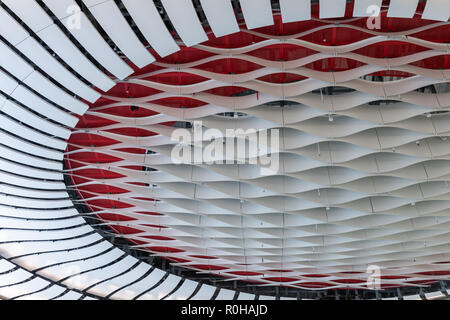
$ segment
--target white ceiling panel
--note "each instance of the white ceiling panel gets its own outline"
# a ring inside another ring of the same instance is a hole
[[[420,0],[391,0],[390,3],[387,15],[389,17],[410,18],[412,18],[414,15],[416,11],[419,1]]]
[[[19,50],[49,75],[62,85],[72,92],[89,101],[92,102],[96,101],[100,96],[100,94],[88,86],[80,80],[73,74],[64,67],[53,57],[33,38],[28,38],[16,46],[18,50]]]
[[[339,17],[343,17],[345,14],[346,4],[346,0],[320,0],[319,3],[319,17],[322,19],[332,18]]]
[[[179,50],[179,47],[168,30],[153,2],[152,1],[132,0],[122,0],[123,3],[141,32],[155,51],[162,57],[169,55]]]
[[[100,35],[89,20],[84,13],[78,11],[80,10],[74,0],[60,0],[56,1],[50,0],[43,0],[43,1],[76,39],[101,65],[119,79],[124,79],[133,72],[132,68],[127,65],[110,47]],[[71,27],[77,24],[74,22],[78,22],[80,26],[79,28]]]
[[[185,300],[190,297],[198,285],[198,283],[187,279],[180,285],[182,286],[164,300]]]
[[[162,3],[169,17],[172,24],[186,46],[190,47],[205,41],[209,39],[208,38],[199,20],[192,1],[188,0],[162,0]]]
[[[280,5],[282,20],[284,23],[309,20],[311,19],[311,0],[280,0]]]
[[[0,90],[9,95],[13,93],[13,92],[18,86],[18,82],[16,81],[11,77],[5,73],[1,71],[0,72]]]
[[[6,70],[17,78],[21,80],[25,78],[31,74],[34,70],[30,65],[11,49],[6,45],[0,41],[0,65]]]
[[[239,31],[239,29],[232,5],[230,0],[200,0],[203,10],[207,18],[209,24],[215,36],[219,37],[237,32]]]
[[[240,3],[246,25],[248,29],[253,29],[266,26],[273,25],[274,23],[271,4],[271,0],[240,0]]]
[[[65,35],[56,24],[52,25],[37,33],[37,34],[60,58],[85,79],[103,91],[107,91],[112,88],[115,84],[109,77],[102,72],[89,60],[78,49]]]
[[[53,22],[44,10],[34,1],[24,1],[8,0],[4,3],[24,22],[62,59],[83,77],[90,82],[102,90],[107,91],[114,86],[114,82],[91,63]]]
[[[51,299],[58,296],[63,293],[66,289],[67,288],[61,286],[53,285],[47,289],[31,294],[18,298],[18,300],[46,300]]]
[[[4,116],[0,116],[0,124],[1,128],[10,132],[16,135],[22,136],[23,138],[36,143],[54,148],[60,150],[64,150],[67,144],[61,140],[59,140],[52,138],[47,135],[42,134],[34,130],[21,125],[17,122],[9,119]]]
[[[46,120],[38,116],[9,100],[7,100],[3,107],[0,107],[0,110],[23,123],[30,125],[31,127],[40,128],[45,128],[45,131],[52,135],[65,139],[68,139],[70,135],[70,130],[64,128]]]
[[[450,1],[446,0],[427,0],[424,11],[423,10],[422,18],[425,19],[440,21],[448,21],[450,17]]]
[[[78,121],[78,118],[54,106],[38,96],[34,93],[23,86],[19,85],[10,96],[29,108],[57,122],[71,127],[75,126]]]
[[[215,292],[216,291],[216,287],[204,284],[200,289],[195,295],[195,296],[190,299],[192,300],[210,300]]]
[[[132,30],[114,1],[106,1],[89,8],[90,11],[95,18],[113,41],[130,60],[137,66],[141,68],[155,61],[155,59],[142,44]],[[90,1],[83,0],[85,3]]]
[[[30,36],[28,32],[26,32],[24,28],[22,28],[18,22],[14,19],[2,8],[0,8],[0,33],[2,37],[3,37],[10,43],[14,46]]]
[[[54,23],[53,22],[52,19],[47,15],[43,9],[39,6],[35,0],[4,0],[3,3],[9,8],[23,21],[27,24],[27,26],[35,32],[43,29]]]
[[[17,150],[24,152],[29,153],[45,158],[61,161],[63,158],[63,153],[43,147],[32,144],[26,141],[13,136],[8,134],[4,132],[0,132],[0,139],[1,143]]]
[[[81,115],[85,113],[88,108],[88,106],[79,100],[73,97],[66,92],[62,90],[41,74],[39,72],[35,71],[25,79],[22,81],[27,85],[55,103],[76,114]]]

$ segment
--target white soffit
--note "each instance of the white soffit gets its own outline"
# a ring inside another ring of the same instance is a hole
[[[309,20],[311,19],[311,0],[280,0],[280,5],[282,20],[284,23]]]
[[[419,0],[391,0],[390,2],[389,9],[387,15],[389,17],[408,18],[412,18],[414,15],[416,11],[418,4]]]
[[[128,24],[121,12],[115,3],[112,0],[100,3],[89,8],[90,11],[95,18],[113,41],[132,62],[137,66],[141,68],[155,61],[155,59],[148,51],[139,40]],[[87,5],[91,1],[83,0]]]
[[[239,27],[237,23],[233,8],[230,0],[200,0],[203,10],[207,18],[209,24],[215,36],[218,37],[234,33],[239,31]]]
[[[422,15],[422,18],[425,19],[440,21],[448,21],[450,17],[450,1],[448,0],[427,0],[425,8]]]
[[[199,20],[193,4],[191,0],[162,0],[162,3],[174,27],[186,46],[190,47],[205,41],[209,39],[208,38]]]
[[[271,4],[270,0],[240,0],[240,3],[246,25],[248,29],[252,29],[266,26],[273,25],[274,23]]]
[[[132,68],[127,65],[109,46],[94,27],[90,21],[73,0],[60,0],[56,1],[50,0],[42,0],[47,6],[56,16],[67,29],[86,50],[106,69],[119,79],[123,79],[133,72]],[[79,28],[76,27],[76,23],[79,23]]]
[[[64,34],[39,5],[34,1],[28,1],[6,0],[4,3],[24,22],[62,59],[88,81],[105,91],[109,90],[115,83],[93,65]]]
[[[346,5],[346,0],[320,0],[319,5],[319,17],[322,19],[331,18],[342,17],[345,15]]]
[[[180,50],[164,23],[157,9],[152,1],[132,0],[121,0],[143,35],[157,53],[162,57],[164,57]]]
[[[26,56],[49,75],[69,90],[83,98],[91,102],[96,101],[100,96],[100,94],[85,84],[69,71],[47,51],[35,39],[30,37],[16,46],[16,48],[22,52]]]

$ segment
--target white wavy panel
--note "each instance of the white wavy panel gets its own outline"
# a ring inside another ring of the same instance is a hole
[[[450,17],[450,1],[446,0],[427,0],[422,16],[422,19],[425,19],[441,21],[448,21]]]
[[[132,0],[121,0],[141,32],[156,52],[162,57],[167,56],[179,50],[178,46],[162,20],[161,16],[152,1]]]
[[[240,0],[241,7],[244,17],[246,25],[248,29],[253,29],[266,26],[273,25],[274,23],[272,12],[271,1],[269,0]]]
[[[355,0],[354,3],[353,17],[365,17],[370,16],[377,12],[381,10],[382,0]]]
[[[170,19],[170,20],[178,34],[186,46],[190,47],[205,41],[209,39],[208,38],[199,20],[192,1],[188,0],[161,0],[162,3]]]
[[[155,61],[155,59],[142,44],[132,30],[114,1],[108,1],[97,4],[93,6],[89,7],[89,1],[84,0],[92,14],[106,32],[111,39],[134,64],[141,68]]]
[[[219,37],[237,32],[239,31],[239,27],[237,23],[233,8],[230,0],[200,0],[203,10],[207,18],[209,24],[215,36]]]
[[[419,1],[420,0],[391,0],[390,2],[388,11],[387,16],[390,17],[408,18],[412,18],[414,15],[416,11]]]
[[[343,17],[345,14],[346,4],[346,0],[320,0],[319,3],[319,17],[322,19],[332,18],[339,17]]]
[[[115,83],[94,66],[64,34],[39,5],[34,1],[24,1],[8,0],[3,2],[24,22],[57,54],[70,66],[86,79],[104,91],[108,91]]]
[[[51,0],[42,0],[62,23],[67,29],[94,58],[110,72],[118,78],[123,79],[130,75],[133,71],[109,46],[94,27],[84,13],[80,11],[80,9],[74,0],[61,0],[57,1]],[[79,23],[79,27],[77,27],[76,23]]]
[[[283,24],[284,23],[309,20],[311,19],[311,0],[280,0],[280,6]]]

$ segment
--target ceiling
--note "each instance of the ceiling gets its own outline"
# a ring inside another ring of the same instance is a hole
[[[450,3],[441,0],[271,1],[182,0],[140,1],[7,0],[0,5],[1,156],[0,161],[0,243],[0,294],[6,298],[119,299],[312,299],[345,295],[351,298],[428,298],[445,295],[449,270],[449,216],[448,103]],[[170,154],[177,142],[171,139],[175,130],[191,126],[201,120],[204,129],[254,128],[261,131],[279,130],[280,148],[268,153],[280,160],[277,172],[266,176],[248,159],[240,164],[174,164]],[[381,268],[381,291],[366,291],[370,265]],[[368,17],[377,6],[381,9],[379,18]]]

